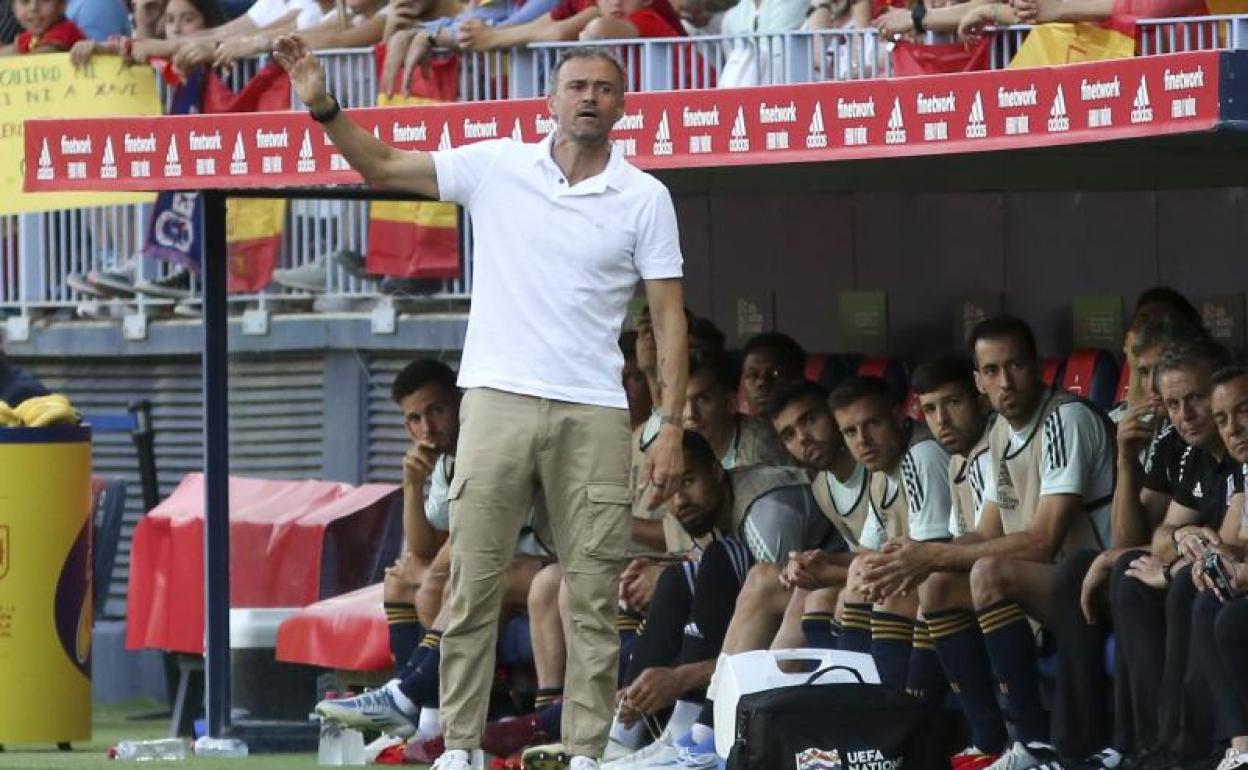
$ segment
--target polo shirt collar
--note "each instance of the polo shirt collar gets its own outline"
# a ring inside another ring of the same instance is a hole
[[[605,192],[608,187],[619,190],[622,184],[620,174],[623,161],[623,149],[621,143],[611,142],[609,160],[603,171],[596,175],[577,184],[573,194],[599,194]],[[563,176],[563,172],[553,158],[553,146],[557,130],[549,134],[534,146],[534,164],[543,165],[553,173]]]

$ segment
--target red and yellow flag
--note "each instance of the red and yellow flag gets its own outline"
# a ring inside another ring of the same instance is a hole
[[[279,258],[286,213],[286,201],[282,199],[247,199],[227,200],[227,244],[229,273],[227,287],[230,292],[247,293],[260,291],[269,283]],[[203,113],[274,111],[289,110],[291,105],[290,80],[278,64],[271,62],[251,79],[241,91],[234,93],[214,74],[208,79],[203,100]]]
[[[1049,23],[1038,25],[1029,32],[1024,42],[1009,64],[1009,68],[1041,67],[1130,57],[1134,56],[1136,43],[1134,37],[1115,28],[1097,23],[1083,22],[1079,23]]]
[[[424,201],[376,201],[371,204],[366,269],[371,274],[406,278],[445,279],[458,277],[460,273],[458,216],[456,204]],[[396,96],[378,95],[378,106],[416,105],[457,100],[459,68],[459,57],[437,57],[430,62],[427,73],[420,67],[415,68],[406,94]],[[383,64],[384,49],[379,49],[379,67]]]

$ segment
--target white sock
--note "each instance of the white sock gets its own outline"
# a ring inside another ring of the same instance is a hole
[[[612,723],[610,734],[610,739],[630,749],[634,749],[638,748],[645,729],[645,720],[639,720],[630,727],[625,727],[617,720]]]
[[[431,737],[441,735],[440,718],[440,709],[436,707],[421,707],[418,724],[418,732],[422,735]]]
[[[714,729],[708,726],[700,723],[695,723],[691,729],[693,743],[696,745],[702,744],[714,738]]]
[[[389,693],[397,706],[403,713],[409,716],[415,715],[417,711],[417,706],[403,693],[399,687],[399,680],[395,679],[386,684],[385,688]]]
[[[689,732],[696,721],[702,709],[702,704],[681,700],[677,700],[674,705],[672,714],[667,725],[668,732],[674,738],[678,738]]]

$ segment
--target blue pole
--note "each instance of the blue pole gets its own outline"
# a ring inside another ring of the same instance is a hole
[[[202,263],[204,344],[202,357],[204,417],[205,495],[205,647],[205,700],[208,736],[221,738],[230,723],[229,591],[228,334],[226,299],[227,263],[225,198],[221,192],[203,191],[203,259]]]

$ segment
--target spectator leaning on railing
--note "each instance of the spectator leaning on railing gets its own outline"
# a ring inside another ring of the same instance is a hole
[[[538,18],[521,23],[514,23],[511,18],[492,28],[479,20],[469,20],[460,25],[457,42],[462,49],[480,51],[525,45],[536,42],[576,40],[592,21],[603,15],[595,0],[561,0],[553,8]],[[683,30],[681,18],[669,0],[653,0],[646,9],[654,13],[673,30]],[[527,4],[521,13],[528,10]]]
[[[1206,0],[1011,0],[1011,4],[1020,23],[1077,22],[1090,22],[1105,21],[1115,17],[1157,18],[1202,15],[1206,12]]]
[[[475,0],[466,6],[456,2],[422,2],[418,0],[392,0],[384,34],[386,50],[381,79],[381,92],[394,95],[400,84],[405,86],[410,82],[411,72],[417,66],[426,66],[433,49],[455,49],[459,47],[459,30],[461,25],[469,21],[487,24],[502,24],[519,14],[522,7],[532,19],[534,12],[544,13],[555,4],[550,0],[536,0],[526,4],[511,0]],[[397,77],[401,69],[402,77]]]
[[[382,41],[387,17],[386,0],[345,0],[346,15],[342,16],[337,8],[329,11],[313,25],[300,27],[300,21],[308,22],[311,18],[302,14],[294,19],[288,19],[252,34],[222,40],[214,53],[213,66],[226,67],[241,59],[256,57],[267,53],[278,36],[300,30],[305,43],[314,50],[342,48],[370,47]]]
[[[133,42],[137,40],[169,39],[168,30],[172,28],[175,36],[203,29],[205,22],[204,14],[187,0],[177,4],[170,10],[169,0],[137,0],[132,13],[133,34],[129,36],[115,35],[104,41],[86,39],[76,42],[70,50],[71,60],[76,67],[85,67],[95,53],[119,55],[129,59],[132,55]]]

